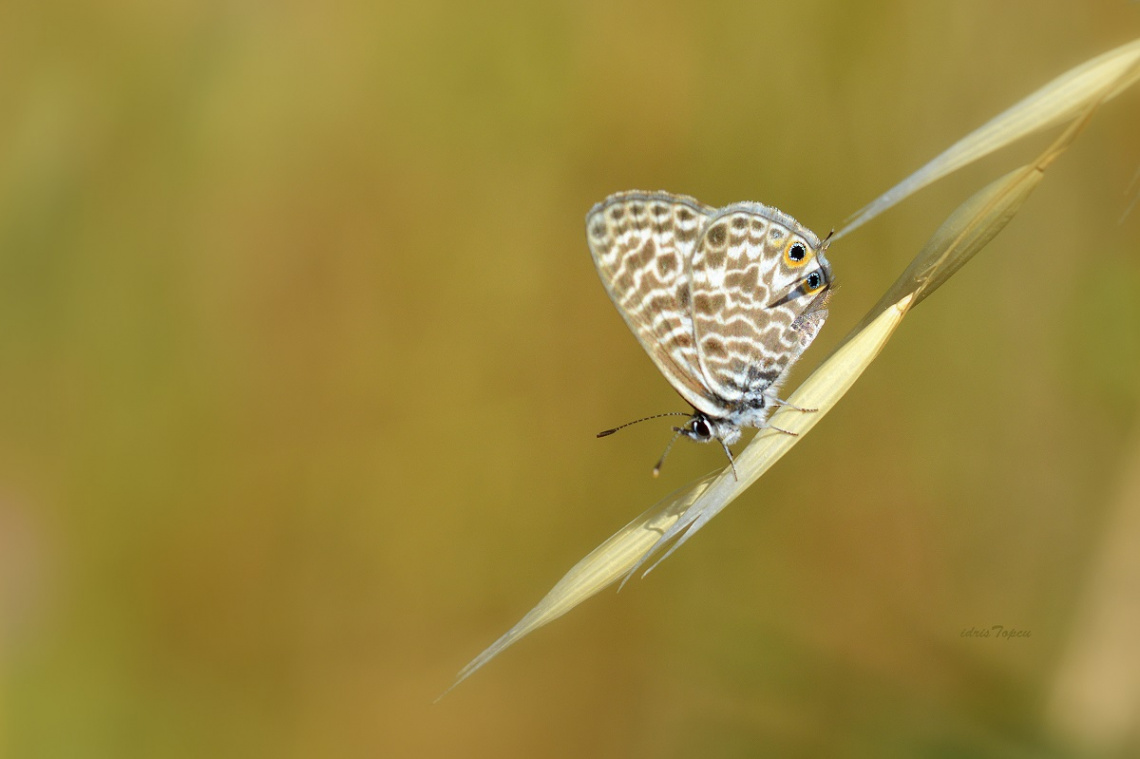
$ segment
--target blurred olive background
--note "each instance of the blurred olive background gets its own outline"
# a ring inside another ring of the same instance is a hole
[[[1140,6],[1126,2],[1039,3],[463,3],[18,3],[0,8],[0,752],[4,757],[384,756],[1122,756],[1140,750],[1140,425],[1140,211],[1124,216],[1140,157],[1138,92],[1107,105],[998,240],[912,316],[844,402],[765,479],[646,580],[606,593],[519,644],[433,707],[458,669],[517,620],[584,554],[660,497],[724,462],[714,446],[677,445],[659,481],[648,474],[669,436],[667,419],[595,441],[596,430],[683,405],[637,345],[600,288],[584,239],[583,214],[611,191],[666,188],[718,206],[747,198],[777,205],[822,234],[981,122],[1071,66],[1140,35]],[[971,192],[1047,145],[1046,134],[932,187],[831,249],[838,282],[830,323],[791,381],[801,380],[874,302],[942,219]],[[1026,638],[971,637],[996,625],[1030,632]]]

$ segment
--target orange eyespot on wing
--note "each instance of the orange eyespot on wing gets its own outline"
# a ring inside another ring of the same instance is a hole
[[[784,263],[791,268],[798,268],[803,266],[811,260],[811,254],[807,247],[801,242],[797,240],[792,242],[784,251],[783,255]]]

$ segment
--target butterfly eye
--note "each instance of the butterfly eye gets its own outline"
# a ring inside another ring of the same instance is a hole
[[[698,418],[693,420],[691,427],[693,434],[700,438],[711,438],[711,431],[706,421],[703,419]]]
[[[824,282],[822,274],[818,271],[813,271],[804,281],[804,288],[807,293],[812,293],[820,289]]]
[[[791,265],[795,266],[804,262],[807,257],[807,249],[801,242],[796,242],[788,248],[785,254],[787,262]]]

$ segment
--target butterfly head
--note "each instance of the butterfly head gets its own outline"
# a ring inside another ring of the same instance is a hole
[[[682,427],[674,427],[674,435],[653,470],[653,476],[658,476],[665,459],[677,438],[683,435],[697,442],[706,443],[715,440],[720,442],[733,467],[733,471],[735,476],[735,468],[732,455],[728,446],[737,441],[741,437],[740,426],[726,420],[713,418],[697,410]]]
[[[726,420],[712,418],[701,412],[696,412],[682,428],[676,428],[679,433],[697,442],[705,443],[715,440],[719,440],[725,445],[731,445],[740,439],[741,431],[739,426]]]

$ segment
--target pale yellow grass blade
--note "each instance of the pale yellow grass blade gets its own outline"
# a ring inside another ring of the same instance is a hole
[[[524,618],[464,668],[449,691],[523,636],[561,616],[578,604],[631,573],[664,541],[671,539],[680,519],[689,517],[712,483],[727,495],[720,508],[739,493],[799,439],[782,433],[776,437],[765,436],[777,452],[766,464],[756,464],[756,440],[736,459],[741,482],[734,482],[729,469],[698,481],[646,511],[607,540],[572,568]],[[811,428],[847,389],[878,352],[900,320],[907,307],[906,302],[884,312],[879,319],[846,343],[792,395],[789,402],[813,404],[820,408],[820,413],[796,413],[785,421],[802,433]],[[737,487],[726,490],[726,480]]]
[[[1080,118],[1033,163],[1019,168],[987,186],[963,203],[945,222],[881,300],[843,342],[787,400],[792,406],[817,409],[809,413],[782,406],[772,417],[773,424],[796,435],[767,431],[759,433],[736,459],[737,480],[729,469],[705,478],[679,491],[636,518],[574,566],[523,619],[466,666],[445,694],[519,639],[557,618],[606,587],[632,574],[668,546],[659,563],[760,477],[826,415],[867,368],[912,307],[937,289],[1002,229],[1041,180],[1045,169],[1066,149],[1091,116],[1101,99],[1117,93],[1122,86],[1109,83],[1103,87],[1099,97],[1084,100]],[[1131,84],[1140,65],[1136,58],[1131,69],[1117,69],[1117,77]]]
[[[840,238],[919,190],[948,174],[982,157],[1030,134],[1049,128],[1074,117],[1091,103],[1113,98],[1140,78],[1140,40],[1136,40],[1095,58],[1063,74],[964,137],[907,178],[856,213],[832,239]]]
[[[436,701],[505,649],[527,634],[556,619],[627,574],[665,532],[693,503],[719,473],[715,473],[684,487],[644,512],[600,545],[575,565],[548,593],[542,600],[513,627],[461,670],[456,680]]]
[[[762,431],[736,460],[737,480],[727,468],[711,486],[704,488],[691,507],[667,529],[655,546],[631,569],[633,573],[668,544],[668,549],[651,568],[663,560],[753,483],[806,434],[832,408],[867,367],[909,309],[933,292],[1003,229],[1042,178],[1044,169],[1070,144],[1091,113],[1091,106],[1082,120],[1074,124],[1032,164],[1017,169],[982,189],[959,207],[936,232],[888,292],[834,352],[788,400],[792,406],[818,409],[812,414],[781,406],[772,417],[771,424],[796,435]]]
[[[1006,223],[1039,180],[1041,172],[1029,167],[1010,173],[965,202],[940,229],[890,291],[903,293],[896,301],[875,307],[864,321],[822,365],[789,397],[789,403],[800,408],[816,408],[817,412],[807,413],[781,407],[773,417],[773,423],[797,435],[768,432],[759,433],[736,459],[737,481],[729,468],[705,478],[659,503],[636,518],[575,565],[528,614],[459,672],[455,682],[444,695],[520,638],[557,618],[610,585],[629,576],[663,548],[672,543],[660,562],[759,478],[825,416],[874,359],[918,297],[924,297],[947,279],[943,272],[956,270]]]

